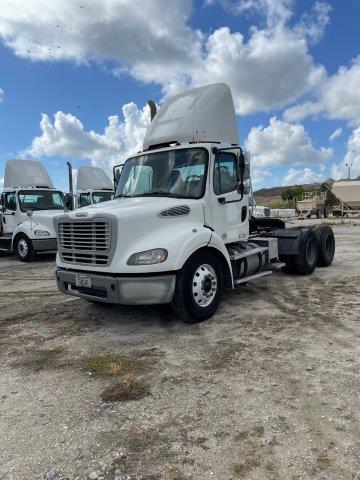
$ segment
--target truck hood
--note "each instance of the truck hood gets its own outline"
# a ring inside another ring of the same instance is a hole
[[[68,219],[80,222],[91,221],[95,218],[100,219],[108,218],[112,225],[111,246],[109,253],[110,261],[107,267],[88,265],[82,265],[81,270],[93,270],[100,267],[102,271],[121,273],[168,271],[176,269],[176,263],[179,252],[187,245],[191,251],[194,241],[196,245],[206,245],[211,236],[211,231],[204,227],[204,205],[202,200],[195,200],[161,197],[137,197],[135,198],[121,198],[69,212],[62,216],[60,221]],[[168,252],[168,257],[166,261],[160,264],[141,266],[127,266],[127,260],[135,253],[150,250],[155,248],[165,248]],[[58,266],[69,267],[69,263],[63,263],[59,257]],[[78,268],[77,263],[71,263],[72,266]],[[175,208],[184,206],[188,208]],[[197,240],[200,235],[202,240]]]

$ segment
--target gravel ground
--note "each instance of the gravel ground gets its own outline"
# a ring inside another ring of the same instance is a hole
[[[0,257],[0,479],[12,480],[54,478],[58,479],[157,480],[258,479],[291,480],[360,479],[359,347],[360,329],[360,222],[339,220],[334,228],[337,244],[336,256],[332,267],[318,270],[309,278],[278,273],[237,288],[235,293],[227,294],[216,316],[201,325],[186,325],[176,321],[168,307],[137,308],[94,305],[83,300],[64,296],[57,292],[52,272],[55,258],[46,256],[31,264],[22,264],[10,256]],[[116,402],[104,401],[104,391],[118,383],[127,387],[140,385],[143,398]],[[113,359],[102,372],[93,365],[104,358]]]

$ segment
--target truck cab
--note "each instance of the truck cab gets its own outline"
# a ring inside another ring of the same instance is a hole
[[[111,200],[114,198],[114,184],[104,170],[98,167],[86,166],[80,166],[77,173],[75,204],[75,208],[81,208]]]
[[[190,90],[167,100],[157,113],[152,107],[152,119],[143,144],[143,150],[126,161],[121,167],[121,175],[114,169],[116,184],[114,200],[67,213],[57,219],[58,249],[55,274],[59,290],[65,294],[78,296],[91,301],[131,305],[171,303],[177,316],[187,322],[198,322],[211,317],[219,306],[223,290],[270,274],[291,264],[298,273],[311,274],[319,261],[319,241],[311,229],[285,229],[285,224],[279,220],[250,218],[249,195],[251,186],[249,156],[245,155],[239,143],[234,106],[229,87],[223,83]],[[327,261],[331,263],[335,250],[331,228],[327,233]]]
[[[8,160],[6,164],[4,182],[4,189],[1,196],[0,231],[0,250],[4,252],[14,252],[20,260],[25,262],[33,260],[37,252],[56,251],[56,234],[54,226],[54,218],[64,211],[64,197],[62,192],[55,189],[47,172],[40,162],[25,160]]]

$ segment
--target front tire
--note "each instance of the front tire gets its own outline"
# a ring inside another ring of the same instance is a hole
[[[14,251],[19,260],[23,262],[29,262],[33,261],[36,255],[36,253],[34,249],[31,241],[27,236],[22,234],[23,235],[20,235],[16,238],[14,247]]]
[[[210,252],[200,253],[192,255],[186,263],[178,275],[172,303],[172,307],[177,317],[187,323],[196,323],[201,322],[209,318],[215,314],[221,301],[222,287],[222,272],[220,263],[215,255]]]

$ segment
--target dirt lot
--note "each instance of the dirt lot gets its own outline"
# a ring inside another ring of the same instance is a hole
[[[130,308],[107,306],[102,307],[58,294],[53,278],[53,257],[46,257],[33,264],[22,264],[12,257],[0,257],[0,479],[29,480],[47,478],[176,480],[239,479],[360,479],[360,414],[359,410],[360,324],[360,226],[352,222],[334,227],[337,243],[336,257],[332,268],[319,269],[311,277],[298,277],[279,273],[237,289],[236,293],[226,295],[217,316],[203,324],[191,326],[177,322],[168,308]],[[112,402],[115,397],[124,401]]]

